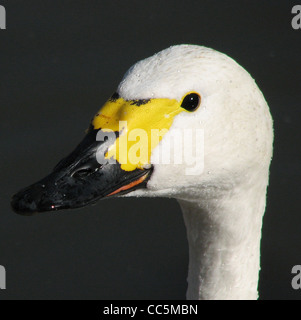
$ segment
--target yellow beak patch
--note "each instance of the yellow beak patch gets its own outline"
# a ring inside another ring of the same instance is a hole
[[[141,168],[150,163],[151,153],[172,125],[174,117],[184,110],[176,99],[167,99],[133,100],[127,101],[120,97],[114,100],[110,98],[95,116],[92,122],[94,129],[100,129],[104,132],[118,132],[119,136],[110,148],[105,156],[106,159],[115,159],[121,164],[121,168],[126,171],[132,171],[136,169]]]

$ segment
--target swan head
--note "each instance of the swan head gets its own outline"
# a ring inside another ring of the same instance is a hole
[[[50,175],[13,196],[12,205],[15,211],[25,214],[36,212],[85,206],[102,198],[119,195],[136,196],[164,196],[185,199],[207,195],[213,190],[226,190],[235,185],[256,180],[263,176],[267,177],[272,151],[273,134],[272,129],[272,121],[266,101],[252,78],[245,70],[229,57],[209,48],[193,45],[173,46],[137,63],[129,69],[113,95],[96,114],[84,139],[72,153],[58,164]]]

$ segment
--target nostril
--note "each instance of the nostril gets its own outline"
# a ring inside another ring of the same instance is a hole
[[[77,178],[83,178],[89,175],[93,172],[92,169],[88,168],[83,168],[85,169],[80,169],[76,171],[72,174],[72,177]]]
[[[83,168],[77,169],[74,173],[73,171],[72,177],[77,178],[84,178],[99,170],[101,167],[92,168],[86,167],[87,168]]]

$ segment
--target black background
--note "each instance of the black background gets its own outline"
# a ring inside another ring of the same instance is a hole
[[[264,218],[262,248],[262,266],[259,285],[260,299],[300,299],[301,291],[291,289],[292,266],[301,263],[301,223],[300,200],[301,157],[300,138],[301,73],[300,68],[301,30],[294,30],[291,25],[292,16],[291,7],[299,1],[255,1],[163,0],[159,1],[41,0],[0,0],[7,10],[7,30],[0,30],[0,74],[1,138],[0,179],[1,187],[0,202],[0,264],[5,266],[7,271],[7,290],[0,290],[0,299],[185,299],[188,258],[186,234],[180,210],[176,200],[160,199],[116,199],[101,201],[95,206],[73,211],[40,214],[32,217],[17,216],[10,208],[10,198],[13,193],[46,175],[61,158],[69,153],[82,138],[92,116],[115,90],[124,73],[133,63],[173,44],[190,43],[208,46],[228,54],[249,71],[263,92],[270,106],[275,128],[275,148],[268,194],[267,210]]]

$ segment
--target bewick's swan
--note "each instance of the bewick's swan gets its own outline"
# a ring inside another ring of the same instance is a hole
[[[256,83],[246,71],[228,56],[208,48],[194,45],[179,45],[171,47],[135,64],[125,75],[116,92],[95,116],[84,139],[71,154],[60,162],[49,176],[21,191],[12,198],[12,205],[15,211],[22,214],[86,206],[102,198],[123,195],[130,196],[169,197],[177,199],[182,209],[187,230],[189,247],[188,299],[256,299],[258,295],[257,287],[260,264],[260,245],[262,220],[265,209],[270,162],[272,155],[273,132],[272,121],[268,106]]]

